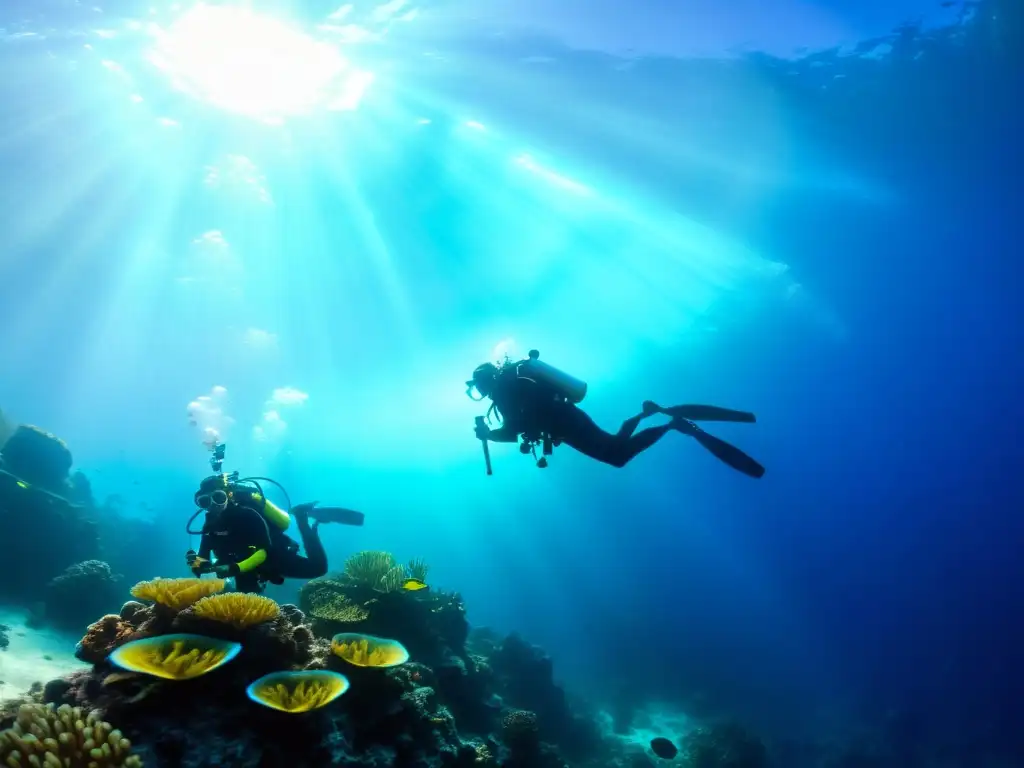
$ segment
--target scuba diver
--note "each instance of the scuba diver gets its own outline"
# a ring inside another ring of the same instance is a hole
[[[604,431],[578,406],[587,393],[587,384],[539,360],[539,351],[531,350],[526,360],[514,362],[507,359],[501,366],[485,363],[475,369],[471,380],[467,381],[467,395],[474,400],[492,399],[492,404],[485,417],[476,417],[476,437],[482,441],[488,474],[491,474],[488,442],[517,442],[522,435],[521,452],[536,455],[537,446],[542,445],[543,455],[537,462],[539,467],[545,467],[554,447],[563,442],[587,456],[620,469],[671,431],[692,437],[707,450],[734,469],[755,478],[763,476],[765,468],[737,448],[705,432],[693,421],[712,421],[754,423],[757,418],[751,413],[704,405],[683,405],[663,407],[651,401],[644,401],[641,413],[626,420],[615,434]],[[636,432],[641,420],[657,414],[669,415],[670,423]],[[495,411],[503,422],[500,428],[492,429],[487,425]]]
[[[261,593],[267,583],[282,584],[285,578],[309,579],[325,575],[328,569],[327,557],[317,529],[321,522],[334,522],[359,526],[363,524],[363,513],[336,507],[317,508],[317,501],[290,507],[290,514],[266,499],[259,481],[269,482],[279,486],[276,481],[260,477],[239,479],[237,472],[227,474],[221,473],[225,445],[215,444],[211,465],[217,473],[204,479],[193,497],[198,510],[185,527],[189,534],[202,534],[199,551],[188,550],[185,562],[197,577],[205,573],[212,573],[221,578],[234,578],[237,592]],[[304,557],[299,554],[299,545],[285,533],[293,517],[306,553]],[[206,513],[202,530],[191,530],[191,523],[202,512]]]

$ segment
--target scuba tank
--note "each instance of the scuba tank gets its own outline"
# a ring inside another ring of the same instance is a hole
[[[587,391],[587,383],[576,378],[540,360],[538,350],[529,350],[528,359],[517,364],[517,375],[521,378],[533,380],[552,389],[570,403],[578,404],[585,398]]]

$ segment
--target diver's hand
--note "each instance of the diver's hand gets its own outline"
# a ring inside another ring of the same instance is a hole
[[[492,430],[484,423],[478,422],[475,427],[475,432],[476,438],[485,441],[489,439]]]

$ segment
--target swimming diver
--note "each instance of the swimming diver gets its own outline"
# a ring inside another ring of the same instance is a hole
[[[316,501],[291,507],[290,515],[265,498],[259,490],[224,473],[205,478],[194,496],[195,506],[206,513],[199,550],[186,552],[186,562],[194,574],[212,573],[222,578],[234,577],[237,591],[259,593],[267,583],[282,584],[285,578],[310,579],[325,575],[328,569],[327,557],[317,531],[320,522],[338,522],[362,526],[363,514],[338,508],[316,509]],[[285,533],[294,517],[306,554],[305,558],[298,554],[299,545]]]
[[[474,400],[491,399],[493,403],[486,417],[497,411],[503,426],[492,430],[482,417],[477,418],[476,435],[479,440],[496,442],[517,442],[522,435],[521,451],[525,454],[535,450],[538,444],[543,445],[543,455],[549,455],[553,447],[563,442],[589,457],[620,469],[672,430],[692,437],[707,450],[734,469],[755,478],[763,476],[765,468],[737,448],[705,432],[693,421],[756,422],[755,414],[705,405],[685,405],[663,407],[651,401],[645,401],[640,414],[625,420],[616,434],[603,431],[578,405],[586,396],[587,384],[539,360],[538,350],[531,350],[527,359],[516,362],[507,360],[500,366],[488,363],[478,366],[467,384],[467,394]],[[656,414],[668,415],[671,419],[669,423],[635,432],[641,421]],[[540,458],[537,466],[546,467],[546,459]]]

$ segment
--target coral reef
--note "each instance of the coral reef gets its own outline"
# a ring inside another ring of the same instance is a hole
[[[482,635],[475,638],[474,649],[482,652],[487,658],[495,679],[495,686],[503,701],[509,705],[536,713],[539,733],[544,740],[557,744],[568,756],[581,759],[591,756],[603,748],[598,730],[592,720],[574,715],[569,706],[564,690],[555,683],[552,660],[543,650],[526,642],[518,635],[514,633],[495,643],[493,636]]]
[[[389,552],[359,552],[348,559],[341,574],[332,574],[307,582],[300,592],[299,606],[312,618],[318,634],[329,637],[339,633],[356,632],[392,638],[405,645],[412,656],[432,667],[451,661],[464,664],[464,648],[469,629],[462,600],[458,594],[431,590],[409,592],[400,588],[405,581],[426,576],[428,568],[422,560],[414,560],[402,567]]]
[[[94,712],[85,713],[82,709],[65,705],[55,708],[51,705],[25,704],[20,707],[12,727],[0,733],[0,761],[10,768],[37,766],[51,768],[141,768],[142,763],[139,758],[131,753],[131,743]]]
[[[99,560],[88,560],[70,566],[46,585],[43,602],[43,617],[48,624],[58,628],[79,630],[90,622],[98,614],[116,605],[120,594],[120,576],[112,572],[108,564]]]
[[[224,583],[191,579],[159,579],[139,584],[131,591],[138,599],[91,624],[78,646],[78,656],[93,667],[47,683],[28,703],[37,717],[41,703],[101,714],[113,726],[91,727],[110,743],[110,758],[122,759],[129,739],[133,754],[150,768],[190,768],[287,766],[295,768],[398,766],[408,768],[634,768],[653,765],[642,752],[624,753],[620,741],[603,738],[594,722],[571,713],[563,690],[554,683],[551,659],[518,637],[476,632],[467,649],[468,626],[457,594],[404,591],[382,592],[364,582],[352,584],[341,575],[312,582],[304,601],[323,610],[332,600],[362,606],[367,616],[354,623],[308,616],[301,608],[252,595],[218,594]],[[688,768],[763,768],[743,731],[712,728],[684,744]],[[351,631],[355,625],[383,627],[375,634]],[[340,625],[348,631],[330,635],[323,630]],[[330,597],[317,603],[309,593]]]

